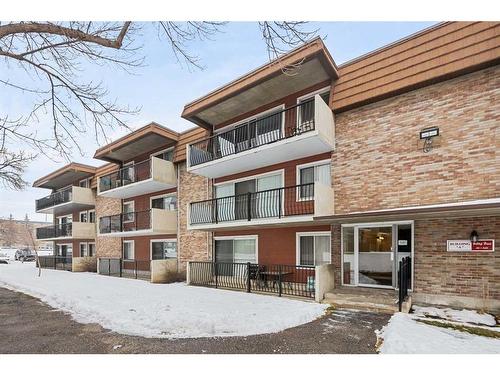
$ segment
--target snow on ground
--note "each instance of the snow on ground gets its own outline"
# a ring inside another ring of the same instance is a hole
[[[478,325],[484,325],[492,327],[496,325],[496,321],[494,316],[486,313],[480,313],[476,311],[463,309],[464,310],[458,310],[450,308],[442,308],[427,306],[417,306],[413,305],[414,314],[423,317],[436,317],[457,322],[477,324]]]
[[[167,284],[154,284],[144,281],[103,276],[93,273],[76,273],[43,269],[41,278],[37,276],[38,272],[33,263],[14,263],[0,266],[0,286],[19,291],[38,298],[53,307],[71,314],[74,319],[81,323],[97,323],[106,328],[119,333],[148,337],[179,338],[225,336],[242,336],[276,332],[312,321],[324,313],[326,306],[320,304],[270,296],[189,286],[183,283]]]
[[[458,331],[454,329],[437,327],[416,321],[421,317],[417,314],[413,314],[395,313],[391,318],[386,326],[377,334],[383,341],[380,352],[384,354],[489,354],[493,353],[500,354],[500,339],[491,338]],[[471,311],[467,314],[457,314],[457,318],[472,320],[477,318]]]

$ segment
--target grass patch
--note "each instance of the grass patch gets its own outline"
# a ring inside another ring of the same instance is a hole
[[[490,338],[500,339],[500,332],[494,331],[487,329],[483,328],[466,326],[462,325],[457,325],[449,323],[438,321],[433,321],[420,319],[416,319],[417,322],[419,322],[438,327],[443,328],[453,329],[459,331]]]

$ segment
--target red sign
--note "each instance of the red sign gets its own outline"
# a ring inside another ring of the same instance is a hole
[[[478,240],[480,241],[472,242],[472,251],[494,251],[494,240]]]

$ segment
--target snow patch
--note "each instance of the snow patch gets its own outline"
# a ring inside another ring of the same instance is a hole
[[[421,317],[437,317],[442,319],[465,323],[469,323],[494,327],[496,324],[496,320],[494,316],[486,313],[482,313],[472,310],[458,310],[450,308],[441,308],[429,306],[417,306],[413,305],[414,314]]]
[[[262,295],[189,286],[183,283],[167,284],[153,284],[144,281],[111,277],[90,273],[76,273],[43,269],[41,278],[37,276],[37,270],[34,264],[14,263],[0,266],[0,286],[22,292],[38,298],[49,305],[70,314],[79,323],[96,323],[107,329],[120,333],[147,337],[176,338],[228,336],[243,336],[278,332],[288,328],[307,323],[323,315],[327,306],[315,303]]]

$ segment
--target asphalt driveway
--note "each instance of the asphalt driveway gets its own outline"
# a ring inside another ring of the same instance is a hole
[[[260,353],[375,353],[376,336],[374,331],[385,325],[391,316],[387,314],[342,310],[333,310],[326,315],[312,322],[277,333],[240,337],[185,339],[154,339],[116,334],[96,324],[81,324],[74,321],[71,317],[60,311],[55,310],[37,299],[24,294],[0,288],[0,353],[155,353],[166,353],[189,354],[204,353],[237,354]]]

